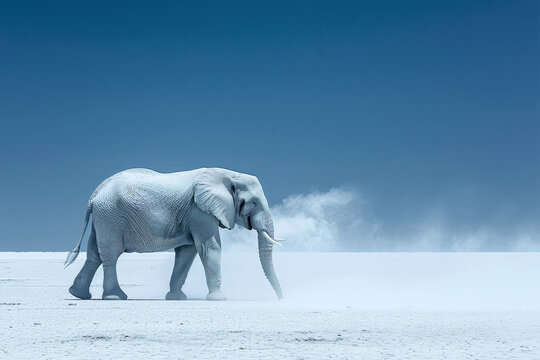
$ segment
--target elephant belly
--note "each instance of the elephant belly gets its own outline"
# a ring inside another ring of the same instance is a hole
[[[162,251],[174,248],[180,246],[193,244],[193,239],[189,236],[182,236],[163,238],[165,237],[158,237],[144,238],[137,236],[129,236],[124,239],[125,252],[136,252],[140,253],[151,252],[155,252]]]
[[[173,216],[171,211],[167,206],[158,207],[154,206],[151,210],[141,211],[137,211],[133,208],[129,208],[125,210],[124,223],[125,228],[124,235],[124,246],[126,252],[156,252],[170,249],[193,242],[190,233],[186,231],[185,226],[181,220]]]
[[[126,230],[124,233],[124,246],[126,252],[156,252],[171,249],[176,247],[193,243],[192,236],[179,225],[175,226],[173,222],[169,221],[166,216],[158,216],[154,213],[155,216],[150,217],[148,216],[140,218],[135,221],[128,222]]]

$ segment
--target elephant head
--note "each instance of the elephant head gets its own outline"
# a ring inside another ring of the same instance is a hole
[[[255,229],[258,234],[258,248],[260,261],[265,275],[270,283],[279,299],[283,298],[281,288],[273,267],[272,252],[274,244],[281,245],[278,239],[274,239],[274,227],[268,203],[259,180],[254,176],[223,169],[204,169],[196,178],[194,187],[195,193],[194,198],[197,205],[204,211],[213,215],[219,220],[219,227],[231,229],[237,224],[249,230]]]

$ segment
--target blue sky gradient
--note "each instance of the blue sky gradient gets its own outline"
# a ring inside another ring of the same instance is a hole
[[[480,1],[266,2],[69,2],[12,1],[0,3],[0,153],[3,168],[0,179],[0,250],[70,250],[79,235],[88,196],[102,180],[118,171],[133,167],[146,167],[161,171],[176,171],[206,166],[219,166],[257,175],[264,185],[270,204],[277,204],[288,195],[340,187],[356,188],[368,202],[371,213],[393,229],[411,224],[435,210],[443,212],[450,227],[463,230],[486,227],[503,232],[522,227],[533,228],[540,217],[540,3],[536,1]]]

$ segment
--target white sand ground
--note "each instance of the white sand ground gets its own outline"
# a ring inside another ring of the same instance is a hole
[[[71,267],[63,269],[64,253],[0,253],[0,358],[13,359],[103,359],[107,358],[236,359],[540,359],[540,253],[293,253],[279,252],[275,254],[275,264],[282,283],[285,300],[277,301],[262,274],[256,253],[225,253],[223,259],[223,290],[230,300],[226,302],[208,302],[201,300],[206,294],[203,271],[197,259],[184,290],[192,300],[180,302],[164,302],[173,261],[173,253],[123,254],[119,264],[119,279],[131,301],[76,300],[66,291],[85,259],[84,252]],[[99,270],[91,290],[95,298],[101,298],[102,274]]]

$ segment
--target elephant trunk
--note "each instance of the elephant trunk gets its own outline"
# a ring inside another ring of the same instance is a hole
[[[274,233],[273,222],[270,215],[267,212],[258,218],[254,226],[258,233],[258,243],[259,257],[265,275],[275,292],[278,298],[282,300],[282,293],[279,281],[275,273],[272,256],[273,244],[268,241],[263,234],[263,231],[266,231],[270,237],[274,238]]]

